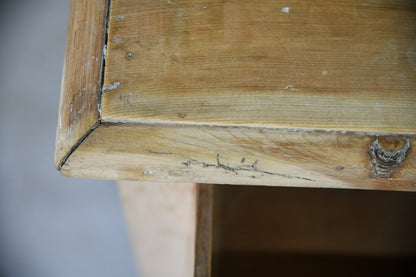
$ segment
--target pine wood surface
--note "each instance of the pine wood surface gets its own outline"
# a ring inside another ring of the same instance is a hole
[[[206,124],[260,126],[377,131],[386,132],[415,132],[416,126],[416,6],[414,1],[371,1],[365,2],[344,0],[302,1],[251,0],[213,1],[188,0],[168,1],[121,1],[112,1],[104,88],[117,83],[117,88],[103,91],[102,119],[106,121],[151,122],[173,122]]]
[[[104,0],[96,1],[87,1],[73,0],[70,5],[64,63],[62,78],[60,103],[59,104],[59,113],[55,149],[55,167],[60,168],[65,160],[76,148],[78,144],[91,130],[99,124],[100,111],[98,106],[101,104],[101,88],[103,60],[103,48],[105,44],[106,17],[107,15],[108,1]]]
[[[416,95],[415,91],[416,69],[416,7],[413,1],[293,1],[289,3],[282,1],[140,1],[112,0],[109,8],[107,48],[101,94],[93,88],[87,91],[97,99],[101,97],[101,105],[89,105],[88,97],[81,94],[80,107],[91,107],[93,115],[84,128],[69,140],[60,129],[73,135],[77,122],[58,127],[56,163],[65,176],[88,178],[140,180],[144,181],[218,183],[260,185],[415,190],[416,178],[414,146],[416,134]],[[64,85],[62,91],[61,118],[84,118],[83,110],[76,108],[72,86]],[[69,31],[67,39],[81,45],[86,38]],[[64,84],[73,79],[64,69]],[[70,17],[70,25],[78,26],[75,17]],[[97,43],[91,46],[101,52],[101,45]],[[100,41],[99,37],[89,37],[87,41]],[[72,0],[79,5],[88,5],[80,0]],[[81,68],[86,62],[73,63]],[[84,7],[84,13],[92,11]]]
[[[414,148],[416,144],[416,138],[412,137],[411,142],[412,146],[405,162],[388,178],[372,178],[370,157],[367,151],[375,137],[364,134],[271,129],[263,129],[235,127],[208,127],[126,124],[102,124],[93,131],[69,158],[61,171],[63,175],[81,178],[140,180],[162,182],[182,182],[186,180],[192,180],[198,183],[298,186],[314,187],[355,188],[404,190],[416,190],[416,162]],[[395,136],[383,141],[386,148],[396,148],[398,142]]]
[[[138,276],[155,277],[163,276],[182,277],[209,277],[211,268],[211,234],[212,200],[212,186],[207,184],[177,183],[161,183],[157,184],[153,183],[121,181],[118,184],[122,204],[137,268]]]

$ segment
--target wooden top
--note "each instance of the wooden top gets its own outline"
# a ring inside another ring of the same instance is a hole
[[[147,1],[112,0],[108,17],[108,37],[104,43],[101,36],[82,37],[69,29],[68,38],[97,52],[106,47],[106,55],[101,92],[101,105],[96,108],[97,123],[86,119],[91,131],[82,130],[75,141],[62,140],[58,129],[56,164],[65,175],[80,177],[161,181],[207,182],[249,184],[373,188],[414,190],[416,181],[414,146],[416,130],[416,4],[412,1],[257,1],[201,1],[197,0]],[[73,110],[69,112],[79,82],[68,82],[81,77],[75,73],[72,77],[64,72],[63,89],[62,99],[73,99],[61,106],[61,118],[73,114]],[[105,14],[105,8],[87,8],[100,0],[88,1],[88,5],[79,0],[71,0],[77,12],[70,17],[69,26],[79,26],[75,15]],[[392,153],[403,147],[391,162],[388,175],[381,168],[383,150]],[[73,68],[83,67],[88,54],[86,49],[82,56],[72,61]],[[96,83],[98,76],[89,77],[81,72],[86,79]],[[377,139],[381,143],[378,149],[370,148]],[[77,118],[88,118],[81,109]],[[71,131],[71,121],[62,128]],[[101,18],[95,20],[105,27]],[[72,43],[67,53],[77,44]],[[97,93],[92,87],[88,92]]]
[[[416,4],[412,1],[351,1],[347,0],[325,1],[239,1],[209,1],[188,0],[184,1],[112,1],[104,85],[108,88],[117,83],[117,89],[103,90],[102,117],[103,121],[154,122],[229,125],[235,125],[392,132],[416,132]]]

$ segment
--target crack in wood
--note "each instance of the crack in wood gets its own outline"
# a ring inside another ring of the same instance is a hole
[[[315,182],[316,180],[300,176],[296,176],[285,174],[274,172],[258,169],[257,166],[258,160],[257,160],[251,165],[246,165],[235,167],[230,166],[225,164],[221,162],[221,158],[220,154],[217,154],[217,163],[215,164],[208,163],[200,161],[196,159],[190,158],[185,162],[182,162],[182,164],[188,167],[192,165],[202,165],[204,169],[205,168],[212,167],[219,168],[236,173],[239,171],[246,171],[260,173],[270,175],[278,176],[288,178],[293,178],[298,179]]]

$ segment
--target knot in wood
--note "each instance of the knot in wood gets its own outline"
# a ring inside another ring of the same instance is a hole
[[[400,165],[405,159],[410,149],[410,139],[408,138],[402,147],[393,152],[390,152],[384,149],[380,144],[378,138],[369,146],[368,152],[371,158],[372,174],[373,178],[381,177],[386,178],[390,177],[392,174]]]

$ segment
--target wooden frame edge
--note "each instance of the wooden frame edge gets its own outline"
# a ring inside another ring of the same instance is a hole
[[[212,231],[214,196],[213,189],[213,184],[197,184],[196,197],[197,202],[196,219],[195,244],[195,252],[194,275],[196,277],[207,277],[211,276],[212,254]]]
[[[107,124],[102,122],[83,142],[75,152],[69,157],[61,171],[64,176],[79,178],[130,180],[149,182],[181,183],[185,182],[215,184],[230,184],[286,186],[369,189],[394,190],[415,190],[415,175],[413,169],[416,163],[414,150],[416,141],[416,136],[383,136],[352,133],[344,133],[289,130],[259,130],[255,128],[177,126],[145,124]],[[411,146],[405,159],[390,177],[371,176],[377,166],[372,165],[369,148],[375,141],[380,140],[386,148],[395,147],[408,138]]]
[[[60,170],[68,158],[82,142],[100,123],[100,110],[101,102],[103,73],[105,61],[104,49],[106,44],[106,39],[107,25],[110,0],[95,0],[91,1],[71,0],[68,21],[65,54],[62,78],[61,91],[55,147],[55,167]]]

